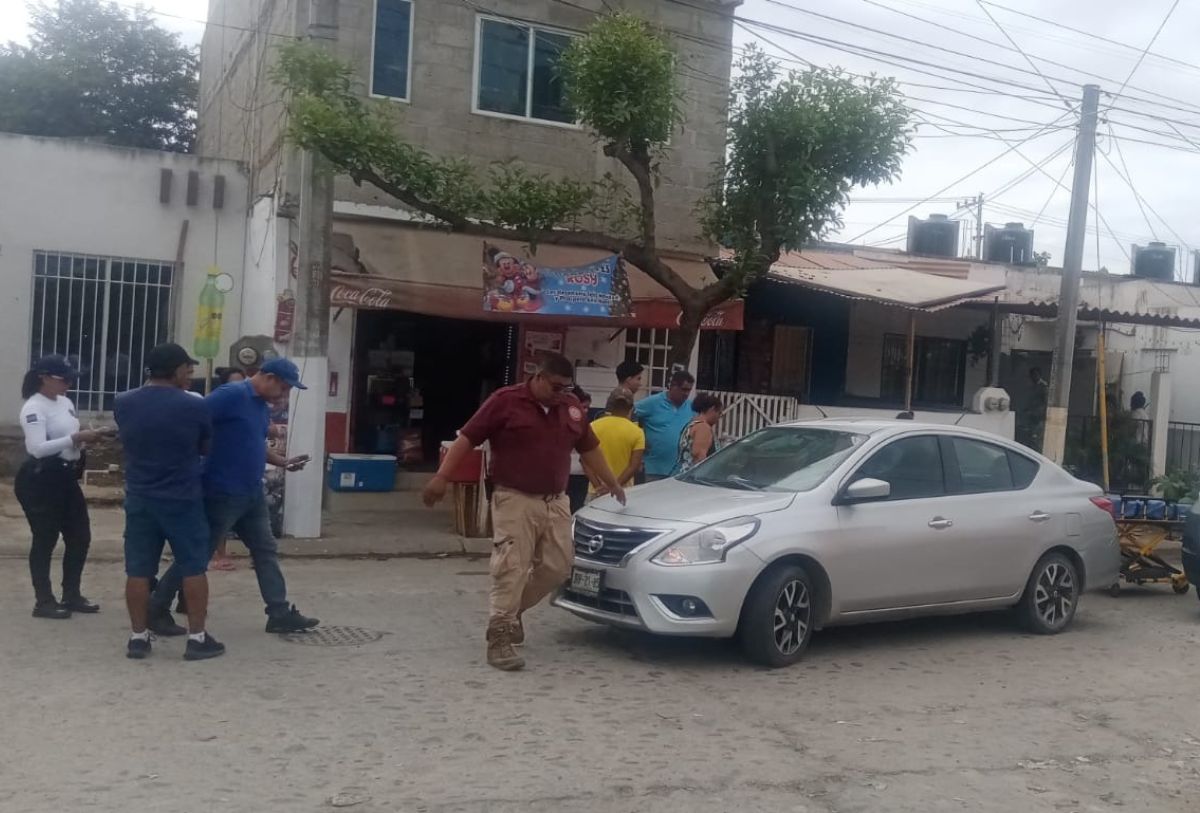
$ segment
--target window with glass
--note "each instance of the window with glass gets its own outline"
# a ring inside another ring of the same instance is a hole
[[[866,435],[841,431],[798,427],[768,427],[745,437],[698,464],[679,477],[682,481],[711,486],[743,490],[804,492],[811,490],[824,481],[867,439]]]
[[[52,354],[64,355],[79,373],[70,393],[80,412],[109,411],[116,394],[142,385],[145,356],[152,347],[171,338],[172,295],[175,266],[172,262],[43,251],[34,251],[31,346],[31,360]]]
[[[989,443],[963,438],[951,438],[957,461],[960,485],[957,490],[961,493],[981,493],[1024,489],[1032,483],[1040,467],[1036,462],[1025,456]]]
[[[858,480],[870,478],[887,482],[892,489],[888,500],[896,500],[938,497],[946,494],[943,464],[938,439],[933,436],[919,436],[899,439],[888,444],[873,455],[856,473],[853,479]]]
[[[644,383],[648,392],[655,393],[666,388],[671,368],[668,358],[672,339],[672,330],[656,328],[628,328],[625,332],[625,360],[640,363],[644,368]]]
[[[568,124],[575,122],[575,117],[566,101],[558,66],[562,54],[570,43],[573,35],[509,21],[480,17],[478,27],[476,107],[478,111],[534,120]]]
[[[966,349],[966,341],[918,336],[914,340],[913,377],[913,399],[915,403],[942,406],[961,406],[964,392]],[[901,334],[886,334],[884,338],[881,369],[881,399],[901,402],[905,395],[905,373],[907,365],[907,337]]]
[[[371,94],[403,100],[409,100],[410,88],[413,0],[376,0],[375,9],[371,87]]]

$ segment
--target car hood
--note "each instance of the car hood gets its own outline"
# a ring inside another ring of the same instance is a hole
[[[581,511],[581,516],[605,522],[620,521],[620,517],[636,517],[701,525],[707,525],[727,519],[782,510],[792,503],[796,495],[791,492],[758,492],[701,485],[667,479],[627,489],[627,505],[623,507],[612,497],[599,498]]]

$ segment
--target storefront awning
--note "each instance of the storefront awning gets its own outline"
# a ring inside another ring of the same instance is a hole
[[[483,240],[477,237],[416,228],[392,222],[337,218],[335,222],[331,303],[335,307],[398,310],[459,319],[515,322],[670,328],[676,327],[681,310],[668,291],[635,266],[626,263],[634,314],[628,317],[606,318],[484,311],[482,258]],[[545,245],[539,247],[535,259],[542,266],[566,267],[587,265],[605,256],[597,250]],[[743,325],[743,304],[741,300],[725,303],[707,314],[704,329],[741,330]],[[670,266],[692,285],[700,286],[716,280],[709,265],[701,260],[669,259]],[[529,256],[525,247],[515,242],[491,240],[487,242],[517,256]]]
[[[776,263],[766,277],[774,281],[799,285],[815,290],[856,300],[869,301],[910,310],[931,312],[954,306],[975,298],[1004,289],[1004,284],[990,284],[935,275],[893,266],[866,268],[857,267],[830,269],[826,268],[804,268]]]

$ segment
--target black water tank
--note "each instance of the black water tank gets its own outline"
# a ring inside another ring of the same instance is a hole
[[[910,216],[908,224],[907,251],[911,254],[954,258],[958,256],[958,244],[960,225],[957,221],[950,220],[945,214],[934,214],[923,220]]]
[[[1133,245],[1133,275],[1140,277],[1164,281],[1174,281],[1175,277],[1176,257],[1176,248],[1167,246],[1161,242],[1150,242],[1146,247]]]
[[[1035,265],[1034,252],[1034,232],[1018,222],[1010,222],[1001,227],[986,225],[984,240],[984,260],[990,262],[1024,265]]]

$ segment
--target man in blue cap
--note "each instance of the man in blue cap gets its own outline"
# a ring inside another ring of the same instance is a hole
[[[267,450],[270,403],[286,397],[292,388],[304,389],[297,366],[286,358],[277,358],[266,362],[252,378],[219,387],[205,399],[212,419],[212,441],[204,472],[205,506],[210,528],[211,552],[233,530],[251,554],[268,618],[265,630],[270,633],[288,633],[308,630],[318,625],[319,620],[302,615],[287,599],[286,584],[278,562],[277,543],[270,529],[269,513],[263,487],[263,476],[267,463],[293,471],[301,470],[310,458],[303,456],[288,459]],[[177,635],[183,632],[169,613],[170,602],[180,589],[181,573],[174,564],[165,572],[153,594],[149,628],[158,635]]]

